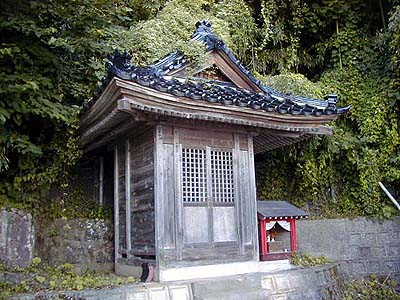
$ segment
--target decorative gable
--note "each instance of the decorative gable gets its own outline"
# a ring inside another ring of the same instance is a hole
[[[202,78],[209,80],[220,81],[228,83],[233,83],[214,63],[213,65],[208,67],[201,71],[193,75],[193,77]]]

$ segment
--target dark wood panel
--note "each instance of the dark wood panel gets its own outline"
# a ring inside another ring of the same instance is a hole
[[[154,131],[152,129],[144,132],[139,136],[131,136],[130,139],[130,163],[131,173],[130,177],[131,187],[131,221],[132,253],[141,253],[150,255],[154,255],[155,247],[155,231],[154,192]]]

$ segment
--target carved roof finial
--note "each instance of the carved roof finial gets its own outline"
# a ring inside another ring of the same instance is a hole
[[[196,28],[198,29],[200,27],[206,27],[211,28],[212,24],[211,22],[206,19],[199,21],[196,23]]]

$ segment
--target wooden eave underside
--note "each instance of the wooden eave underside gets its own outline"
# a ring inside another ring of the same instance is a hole
[[[79,135],[81,144],[87,152],[101,146],[114,139],[119,135],[124,134],[138,124],[153,121],[158,117],[174,119],[198,120],[243,126],[252,132],[256,132],[254,148],[255,154],[297,142],[317,134],[332,134],[331,128],[324,125],[335,118],[335,116],[299,116],[275,113],[267,113],[262,110],[232,106],[228,106],[217,103],[210,103],[202,100],[196,101],[188,98],[176,96],[158,91],[149,87],[145,87],[133,82],[117,78],[113,78],[97,101],[85,114],[81,119]]]

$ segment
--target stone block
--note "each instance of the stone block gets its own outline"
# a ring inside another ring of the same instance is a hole
[[[367,261],[366,264],[366,272],[369,274],[380,274],[382,269],[382,261],[376,260],[372,260],[374,261]]]
[[[276,284],[275,283],[274,276],[270,275],[268,276],[263,276],[261,280],[261,288],[271,291],[273,291],[272,292],[277,290]]]
[[[179,286],[169,286],[169,295],[171,300],[190,300],[191,298],[191,293],[190,289],[188,285],[181,285]]]
[[[126,293],[126,300],[146,300],[148,299],[146,293],[144,292],[128,291]]]
[[[365,274],[366,274],[366,272],[365,263],[361,261],[353,261],[351,264],[352,273],[359,276]]]
[[[272,295],[272,300],[288,300],[288,296],[285,294],[281,294],[283,295]]]
[[[386,242],[386,244],[393,245],[399,245],[400,243],[400,231],[397,230],[400,228],[396,228],[396,229],[390,232],[390,236]]]
[[[286,275],[276,275],[275,277],[275,281],[277,289],[277,290],[282,291],[287,291],[291,290],[291,286],[289,277]]]
[[[376,247],[371,247],[371,256],[374,258],[380,258],[384,259],[386,256],[386,251],[384,246],[374,246]]]
[[[304,281],[303,276],[300,274],[295,274],[290,276],[290,281],[292,289],[297,290],[301,289],[304,285],[305,284]]]
[[[321,297],[317,291],[309,291],[307,292],[306,292],[302,294],[300,299],[303,300],[317,300],[321,299]]]
[[[35,233],[32,216],[28,213],[15,209],[5,210],[7,209],[0,209],[0,260],[13,267],[17,266],[24,267],[28,266],[31,262],[33,258],[34,250]]]
[[[392,237],[391,233],[387,232],[381,232],[376,234],[376,243],[380,245],[384,245],[388,243],[391,239]]]
[[[361,258],[365,258],[363,259],[371,257],[371,247],[358,247],[358,256]]]
[[[170,300],[167,289],[164,287],[158,287],[156,288],[150,288],[148,291],[149,300]]]
[[[360,232],[365,232],[365,230],[367,226],[367,222],[365,218],[357,218],[359,219],[350,220],[349,222],[348,229],[352,232],[357,232],[362,233]]]
[[[362,237],[361,244],[364,245],[368,245],[375,244],[376,242],[377,234],[375,233],[365,233],[361,235],[363,236]]]
[[[350,246],[357,245],[355,246],[361,245],[362,241],[361,233],[352,233],[351,235],[350,233],[349,240],[349,245],[352,245]]]

